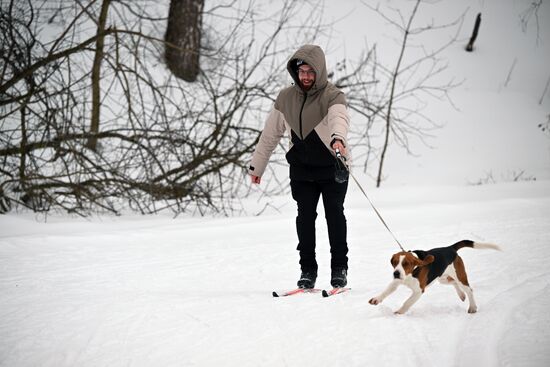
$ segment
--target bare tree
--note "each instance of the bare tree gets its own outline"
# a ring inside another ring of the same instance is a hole
[[[322,21],[322,9],[312,3],[287,0],[271,12],[265,13],[252,1],[227,0],[202,9],[201,48],[201,69],[194,83],[185,82],[168,71],[164,62],[166,49],[187,50],[164,39],[168,11],[151,0],[137,2],[128,0],[87,2],[62,0],[43,2],[9,0],[0,3],[0,211],[23,207],[46,213],[55,209],[83,215],[98,212],[119,213],[127,207],[142,214],[162,211],[230,214],[239,209],[238,202],[247,191],[245,167],[259,136],[262,123],[279,89],[289,81],[285,69],[287,59],[297,45],[312,42],[329,28]],[[422,95],[443,98],[454,84],[434,85],[431,80],[445,69],[437,57],[445,46],[425,52],[412,61],[405,57],[391,68],[381,61],[375,44],[357,60],[343,60],[332,72],[332,81],[345,91],[350,108],[366,121],[354,130],[354,143],[364,150],[365,163],[387,154],[388,145],[378,145],[371,140],[375,130],[387,133],[388,138],[408,149],[409,138],[423,139],[426,132],[436,124],[421,113],[421,107],[411,108],[410,101],[420,102]],[[408,33],[407,41],[420,32],[438,28],[431,25],[419,29],[392,22]],[[279,191],[285,188],[275,175],[267,190]],[[308,13],[307,23],[296,16],[301,13]],[[282,159],[285,151],[281,148],[274,156]],[[49,26],[48,38],[40,29]],[[97,122],[97,129],[89,127],[92,120]],[[263,32],[256,31],[259,21]]]
[[[378,169],[376,175],[376,184],[379,188],[384,178],[384,165],[392,140],[411,154],[410,141],[416,139],[425,144],[430,131],[441,126],[422,112],[427,103],[427,99],[445,99],[452,104],[449,93],[453,88],[460,84],[451,80],[447,83],[437,83],[433,81],[447,69],[447,65],[441,57],[442,52],[456,42],[464,14],[449,24],[437,25],[430,23],[419,26],[414,25],[423,0],[416,0],[408,14],[399,9],[390,9],[391,13],[365,3],[363,4],[379,15],[393,27],[399,31],[402,37],[399,43],[399,51],[393,67],[388,67],[388,62],[379,60],[374,46],[370,64],[367,68],[373,77],[373,83],[368,84],[370,90],[365,93],[369,97],[364,103],[364,110],[368,120],[357,144],[360,146],[362,141],[367,140],[367,156],[365,168],[369,159],[378,158]],[[414,44],[414,39],[427,32],[439,31],[456,27],[456,34],[445,43],[430,49],[424,44]],[[382,142],[380,146],[374,146],[370,141],[370,135],[381,130]]]
[[[274,13],[260,20],[253,3],[238,8],[233,1],[204,10],[203,14],[210,47],[203,52],[204,69],[195,83],[187,83],[171,75],[164,67],[163,54],[167,42],[161,37],[167,18],[153,1],[80,2],[74,1],[40,2],[11,0],[0,4],[0,201],[3,210],[24,207],[46,213],[55,209],[83,215],[98,212],[120,213],[125,207],[145,214],[171,209],[174,213],[188,212],[228,214],[235,210],[243,187],[246,163],[259,135],[259,126],[283,80],[281,72],[290,52],[283,37],[292,37],[299,42],[312,41],[303,35],[319,26],[315,21],[305,28],[295,17],[296,9],[307,4],[288,1]],[[93,90],[99,91],[101,130],[91,131],[89,125],[93,111],[89,96]],[[56,33],[53,38],[42,38],[41,30],[47,22]],[[255,24],[264,21],[263,34],[257,34]],[[91,140],[96,140],[96,150],[87,149]]]

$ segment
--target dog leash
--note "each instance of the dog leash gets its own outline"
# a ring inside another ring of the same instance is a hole
[[[335,151],[337,159],[341,160],[345,168],[353,179],[363,194],[366,198],[376,214],[385,227],[391,235],[398,245],[403,252],[407,252],[406,251],[401,244],[389,227],[384,219],[366,193],[366,192],[351,171],[347,166],[345,161],[347,160],[343,157],[338,148]]]

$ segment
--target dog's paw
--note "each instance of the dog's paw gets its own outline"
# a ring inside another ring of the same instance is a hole
[[[398,310],[394,312],[394,314],[399,315],[405,314],[410,309],[410,305],[408,308],[406,305],[402,305]]]
[[[476,313],[477,311],[477,307],[475,306],[470,306],[468,310],[468,313],[473,314],[471,313]]]
[[[381,303],[382,301],[376,297],[374,297],[370,299],[369,302],[372,305],[377,305]]]

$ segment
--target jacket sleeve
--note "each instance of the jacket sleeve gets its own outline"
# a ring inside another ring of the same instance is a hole
[[[275,149],[284,135],[286,130],[285,120],[283,114],[274,107],[269,114],[265,123],[265,126],[261,134],[257,145],[253,154],[251,162],[248,171],[249,174],[261,177],[265,170],[272,154]]]
[[[347,146],[347,135],[349,130],[350,120],[348,112],[345,104],[341,103],[337,103],[330,106],[328,110],[328,124],[330,132],[330,137],[331,141],[335,139],[339,139],[343,141],[344,145]]]

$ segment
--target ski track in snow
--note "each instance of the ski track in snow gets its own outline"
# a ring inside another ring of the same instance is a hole
[[[347,203],[350,250],[350,292],[323,300],[319,293],[275,299],[270,291],[293,287],[299,274],[294,229],[294,212],[290,209],[278,215],[223,219],[116,218],[103,221],[59,218],[43,224],[26,215],[0,215],[0,366],[237,366],[363,366],[367,365],[432,366],[544,366],[550,359],[546,346],[550,338],[548,254],[550,207],[549,181],[484,186],[373,191],[373,198],[400,240],[411,249],[448,245],[463,238],[498,243],[505,251],[461,249],[480,311],[472,316],[451,287],[434,283],[406,315],[393,315],[410,292],[402,287],[376,308],[367,301],[382,290],[391,279],[390,255],[398,248],[358,191],[351,190]],[[319,288],[329,287],[329,258],[323,214],[320,209],[318,225]]]

